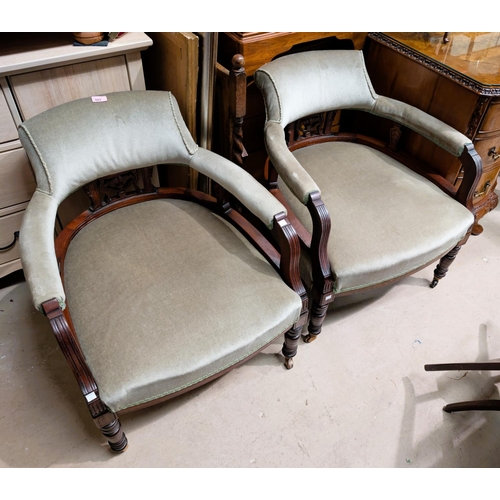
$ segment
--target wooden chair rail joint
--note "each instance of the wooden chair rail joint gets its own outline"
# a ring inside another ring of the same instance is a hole
[[[41,306],[44,313],[50,321],[51,320],[63,314],[59,301],[55,298],[49,300],[42,303]]]

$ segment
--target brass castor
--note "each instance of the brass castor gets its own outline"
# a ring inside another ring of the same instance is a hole
[[[284,363],[287,369],[292,369],[294,364],[293,358],[285,358],[285,363]]]
[[[304,342],[306,343],[310,343],[314,341],[317,337],[317,335],[310,333],[309,334],[302,337]]]

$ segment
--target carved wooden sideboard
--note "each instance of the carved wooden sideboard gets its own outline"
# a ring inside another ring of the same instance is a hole
[[[498,204],[498,197],[494,192],[500,167],[500,33],[451,32],[448,36],[448,42],[443,40],[443,33],[368,33],[364,49],[368,71],[376,92],[411,104],[444,121],[469,137],[483,161],[483,175],[474,196],[474,210],[479,220]],[[417,134],[404,129],[397,147],[409,152],[458,187],[461,180],[460,161]],[[365,115],[363,123],[357,123],[368,133],[387,141],[389,134],[394,133],[393,124],[387,121]],[[476,224],[472,234],[480,234],[482,230],[481,224]]]
[[[153,43],[144,33],[129,33],[105,46],[74,46],[72,33],[1,33],[0,38],[0,249],[0,278],[21,268],[17,236],[24,211],[36,187],[35,181],[26,155],[18,138],[17,127],[22,121],[59,104],[75,99],[108,92],[145,89],[141,57],[141,52]],[[58,216],[62,227],[88,206],[88,197],[79,190],[61,204]]]
[[[265,149],[263,134],[265,118],[264,103],[260,92],[253,83],[254,72],[264,64],[279,56],[296,51],[331,48],[362,49],[366,32],[218,32],[218,43],[213,150],[241,165],[256,178],[260,181],[264,180],[264,166],[267,155]]]

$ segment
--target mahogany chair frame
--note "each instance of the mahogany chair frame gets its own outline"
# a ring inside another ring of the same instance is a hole
[[[58,236],[55,242],[55,249],[61,277],[64,283],[64,261],[67,250],[73,238],[86,226],[98,218],[126,206],[163,198],[185,199],[200,204],[211,210],[236,227],[259,251],[278,272],[286,283],[302,298],[302,307],[299,319],[286,334],[282,351],[287,369],[292,367],[302,329],[308,318],[308,298],[299,273],[300,244],[297,234],[283,211],[275,216],[272,234],[274,241],[279,243],[279,251],[270,241],[270,235],[265,236],[227,203],[224,189],[217,189],[218,198],[187,188],[156,188],[150,183],[151,166],[107,178],[95,180],[84,187],[92,202],[91,208],[84,212],[67,225]],[[93,421],[107,439],[112,451],[123,452],[127,446],[127,439],[121,427],[119,415],[159,403],[210,382],[243,363],[269,345],[269,344],[232,366],[210,377],[170,395],[114,413],[108,409],[99,396],[99,389],[81,349],[73,324],[69,306],[62,310],[56,298],[43,302],[42,308],[48,318],[60,348],[69,364],[85,399]],[[140,178],[143,182],[144,188],[138,190],[136,181]],[[125,193],[126,186],[135,186],[133,193]]]
[[[467,208],[474,216],[475,224],[477,220],[473,200],[477,194],[476,190],[482,174],[482,159],[471,144],[466,146],[460,158],[464,172],[461,184],[457,187],[406,153],[398,151],[398,142],[402,134],[402,126],[395,123],[391,130],[389,139],[386,143],[368,136],[354,133],[331,132],[336,110],[302,118],[289,124],[285,129],[285,135],[290,152],[319,143],[340,141],[358,143],[378,150],[395,159],[432,182],[451,197]],[[318,192],[311,193],[307,205],[313,224],[312,236],[294,214],[278,186],[278,172],[267,157],[264,173],[268,189],[287,209],[289,219],[297,232],[304,250],[308,252],[311,259],[313,283],[311,313],[307,335],[302,338],[307,343],[314,341],[321,331],[328,307],[336,297],[353,294],[357,290],[335,293],[333,288],[335,277],[329,262],[327,248],[331,225],[330,216]],[[436,258],[434,262],[438,261],[430,287],[434,288],[445,275],[460,249],[466,243],[472,232],[473,224],[463,239],[450,251]],[[430,264],[426,264],[394,279],[370,286],[362,290],[369,290],[391,284],[419,271]]]

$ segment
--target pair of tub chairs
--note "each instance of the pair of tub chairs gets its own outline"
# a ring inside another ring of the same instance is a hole
[[[375,94],[366,72],[361,51],[319,51],[285,56],[264,66],[254,75],[266,103],[267,119],[264,132],[270,163],[271,189],[267,189],[238,166],[212,152],[198,147],[186,128],[172,93],[151,91],[110,93],[104,100],[81,99],[55,107],[22,123],[18,131],[36,176],[37,188],[25,213],[20,233],[22,263],[35,307],[46,315],[84,396],[93,419],[115,453],[124,451],[128,443],[119,421],[120,414],[166,400],[215,379],[244,362],[284,334],[283,355],[287,368],[291,368],[302,332],[308,343],[318,336],[328,306],[335,297],[390,283],[438,260],[434,282],[443,277],[461,245],[467,240],[474,222],[471,199],[481,172],[481,162],[467,137],[413,107]],[[355,109],[387,117],[422,134],[462,160],[465,175],[458,190],[447,190],[403,165],[396,154],[361,137],[323,134],[287,144],[284,129],[301,117],[341,109]],[[151,181],[152,165],[167,169],[169,164],[186,165],[210,177],[218,188],[216,197],[190,189],[155,187]],[[54,242],[54,223],[60,202],[83,185],[91,200],[90,208],[65,227]]]

